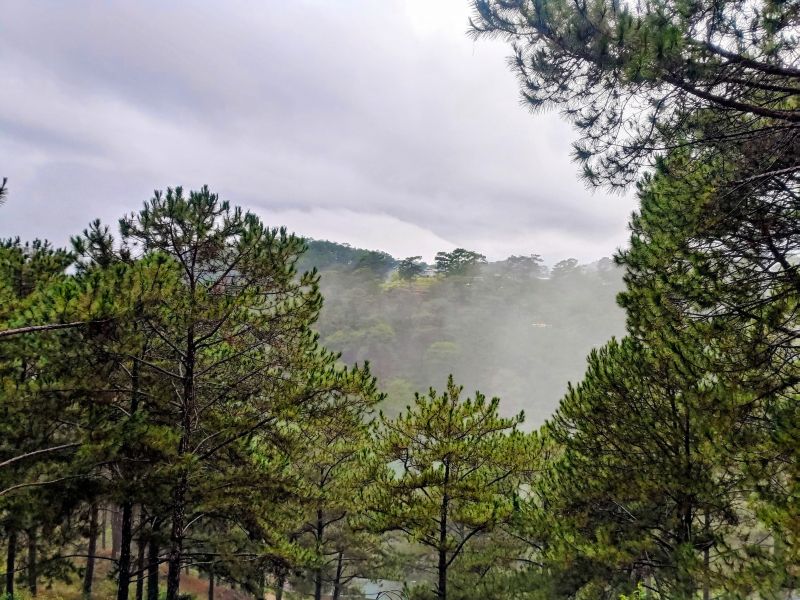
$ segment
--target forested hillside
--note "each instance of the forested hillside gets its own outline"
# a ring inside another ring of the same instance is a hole
[[[442,386],[450,373],[467,388],[503,398],[502,410],[509,415],[524,409],[528,426],[540,425],[554,411],[564,391],[565,382],[580,380],[589,350],[624,332],[624,314],[615,299],[623,287],[621,270],[608,259],[581,266],[573,259],[563,260],[550,268],[534,255],[487,263],[479,259],[466,270],[423,265],[410,274],[401,270],[402,262],[385,254],[323,241],[311,241],[300,263],[302,269],[317,267],[321,274],[320,288],[325,299],[317,327],[326,348],[341,352],[344,363],[360,363],[367,360],[389,398],[381,407],[392,413],[412,402],[414,392]]]

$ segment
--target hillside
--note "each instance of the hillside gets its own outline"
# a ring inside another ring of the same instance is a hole
[[[507,260],[478,265],[467,273],[437,276],[429,266],[425,274],[404,281],[397,276],[398,260],[384,253],[354,248],[332,242],[312,240],[299,268],[320,270],[325,304],[317,327],[325,347],[342,352],[344,363],[369,361],[384,391],[390,395],[384,408],[391,413],[412,401],[414,391],[425,391],[430,386],[441,388],[450,372],[469,391],[477,390],[502,397],[504,412],[525,411],[529,427],[540,423],[552,413],[570,381],[579,380],[584,372],[587,352],[624,332],[624,312],[617,306],[615,297],[622,288],[621,273],[608,258],[585,266],[566,259],[549,268],[533,257],[511,257]]]

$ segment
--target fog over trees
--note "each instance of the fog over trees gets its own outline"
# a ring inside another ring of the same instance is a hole
[[[578,380],[585,369],[584,358],[592,348],[624,332],[624,316],[615,299],[623,288],[622,271],[607,258],[584,266],[569,258],[548,267],[538,255],[514,256],[502,261],[489,262],[472,257],[475,264],[463,264],[464,249],[439,253],[435,264],[427,265],[420,260],[396,259],[384,253],[362,250],[324,241],[311,241],[300,266],[319,268],[324,304],[316,327],[325,346],[342,353],[346,363],[368,360],[382,390],[390,396],[381,408],[394,413],[411,402],[415,391],[441,387],[450,373],[468,390],[479,390],[502,398],[502,413],[509,415],[524,409],[528,428],[542,423],[552,413],[564,391],[564,382]]]

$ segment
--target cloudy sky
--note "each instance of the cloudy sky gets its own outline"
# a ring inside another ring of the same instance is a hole
[[[511,254],[541,253],[550,261],[571,256],[587,261],[609,255],[627,239],[625,222],[633,204],[631,197],[589,191],[575,178],[579,168],[569,161],[570,145],[577,135],[553,113],[532,115],[521,106],[514,76],[505,65],[508,48],[499,42],[474,41],[466,36],[469,0],[292,0],[206,2],[5,0],[0,25],[0,174],[9,177],[10,197],[0,212],[0,236],[47,237],[61,244],[96,216],[110,222],[139,206],[157,188],[178,185],[193,189],[205,183],[232,202],[254,210],[271,225],[284,225],[303,235],[384,250],[401,257],[463,246],[499,259]]]

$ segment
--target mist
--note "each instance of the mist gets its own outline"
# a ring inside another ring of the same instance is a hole
[[[616,294],[623,290],[622,273],[609,258],[586,264],[568,258],[550,265],[531,257],[506,259],[475,266],[469,273],[444,276],[429,270],[413,280],[401,280],[397,273],[397,259],[384,253],[357,249],[333,243],[312,241],[301,268],[317,267],[321,273],[321,287],[325,301],[317,328],[324,346],[341,353],[344,364],[368,362],[387,397],[381,409],[393,415],[413,402],[415,392],[425,393],[429,388],[442,389],[451,373],[467,394],[480,393],[501,398],[501,412],[509,416],[524,410],[527,428],[538,427],[554,412],[569,383],[579,381],[585,369],[585,359],[590,350],[625,332],[624,312],[616,303]]]

